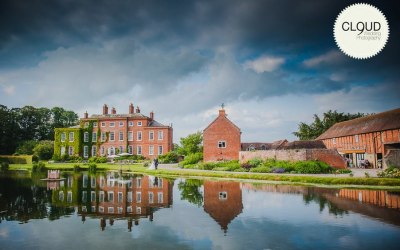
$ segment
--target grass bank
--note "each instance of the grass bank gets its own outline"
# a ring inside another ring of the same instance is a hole
[[[338,186],[351,186],[355,185],[360,186],[367,186],[383,188],[386,187],[396,188],[400,189],[400,179],[394,178],[375,178],[343,177],[333,177],[318,176],[282,174],[249,173],[237,172],[214,171],[198,170],[183,170],[179,169],[175,170],[157,169],[159,170],[149,170],[141,164],[124,165],[102,163],[100,164],[96,164],[98,170],[117,170],[122,169],[123,171],[170,177],[202,177],[219,178],[236,179],[251,180],[268,181],[301,184],[327,185]],[[46,164],[46,168],[50,169],[73,170],[75,163],[56,163],[52,164]],[[15,170],[22,169],[31,170],[33,164],[11,164],[9,170]],[[82,169],[87,169],[89,165],[79,164]]]

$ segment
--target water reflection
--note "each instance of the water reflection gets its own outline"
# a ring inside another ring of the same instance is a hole
[[[99,230],[105,230],[109,226],[113,225],[115,220],[124,220],[130,232],[134,225],[139,225],[142,218],[153,222],[155,212],[162,208],[170,208],[173,203],[173,190],[174,180],[150,176],[134,175],[130,174],[122,175],[115,172],[109,172],[92,175],[85,173],[64,173],[62,181],[40,181],[41,176],[19,175],[11,177],[1,177],[0,184],[0,220],[15,221],[25,223],[32,219],[39,219],[46,218],[53,220],[76,213],[84,223],[88,218],[99,219]],[[399,193],[386,191],[350,189],[331,189],[315,187],[283,185],[259,184],[244,183],[229,181],[191,180],[180,179],[176,181],[180,199],[200,208],[217,223],[223,232],[227,233],[229,226],[240,214],[244,213],[243,193],[254,192],[288,194],[301,195],[305,205],[318,204],[320,212],[327,210],[330,214],[337,216],[347,215],[351,212],[361,214],[384,221],[391,224],[400,225],[400,198]]]

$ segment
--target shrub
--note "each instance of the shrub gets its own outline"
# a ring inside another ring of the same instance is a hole
[[[353,172],[349,169],[334,169],[331,171],[335,174],[349,174]]]
[[[400,169],[392,166],[388,168],[381,172],[378,172],[377,175],[378,177],[383,178],[400,178]]]
[[[7,171],[9,168],[9,163],[7,162],[1,162],[1,170],[3,171]]]
[[[78,156],[70,156],[69,158],[69,162],[78,163],[82,162],[83,161],[82,157]]]
[[[23,141],[17,148],[15,154],[22,155],[31,155],[33,154],[33,150],[38,143],[37,141],[33,140],[29,140],[27,141]]]
[[[271,172],[271,168],[267,166],[258,166],[260,167],[252,168],[251,167],[250,172],[261,173],[269,173]]]
[[[145,167],[149,167],[149,161],[148,163],[147,161],[143,163],[144,168]]]
[[[70,161],[69,160],[70,156],[67,154],[63,154],[62,156],[61,154],[61,159],[60,160],[64,162]]]
[[[203,161],[203,153],[201,152],[197,152],[199,153],[194,153],[187,155],[181,163],[184,166],[188,164],[194,164],[200,162],[202,159]]]
[[[31,164],[32,162],[32,156],[30,155],[21,155],[17,156],[13,155],[1,155],[0,158],[0,162],[7,162],[10,164]]]
[[[178,161],[178,154],[176,152],[172,151],[169,152],[163,155],[159,156],[159,162],[162,163],[177,163]]]
[[[52,160],[56,162],[57,162],[61,161],[61,157],[55,154],[52,156]]]
[[[248,164],[249,164],[253,167],[257,167],[262,165],[263,164],[263,160],[259,158],[254,158],[250,160],[249,159]]]
[[[78,164],[74,164],[73,168],[75,172],[77,172],[81,170],[81,166]]]
[[[97,169],[97,165],[94,163],[90,163],[89,166],[89,172],[94,173],[95,173]]]
[[[47,170],[44,162],[36,162],[38,163],[34,163],[32,167],[32,172],[45,172]]]
[[[33,153],[39,157],[39,159],[44,160],[49,160],[52,158],[54,150],[54,145],[53,141],[40,141],[33,149]]]
[[[330,166],[323,162],[317,161],[299,161],[294,163],[294,169],[297,173],[310,174],[328,173],[330,172],[332,168]]]
[[[105,157],[90,157],[88,160],[89,163],[105,163],[107,162],[107,158]]]
[[[39,157],[37,155],[33,155],[32,158],[32,162],[34,162],[38,163],[39,161]]]

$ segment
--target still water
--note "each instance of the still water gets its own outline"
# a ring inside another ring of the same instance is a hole
[[[170,179],[139,175],[120,175],[114,172],[100,173],[93,175],[85,173],[62,173],[64,181],[43,181],[44,176],[32,176],[25,172],[13,172],[0,176],[0,249],[207,249],[399,249],[400,227],[400,193],[394,192],[351,189],[334,189],[300,186],[245,183],[229,181],[178,179]]]

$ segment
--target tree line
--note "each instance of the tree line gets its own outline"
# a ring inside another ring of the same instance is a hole
[[[78,124],[78,116],[75,112],[66,110],[62,107],[44,108],[38,108],[31,106],[25,106],[21,108],[9,108],[6,106],[0,104],[0,154],[12,154],[16,151],[17,147],[21,146],[28,141],[42,141],[47,140],[54,141],[54,128],[70,127]]]

